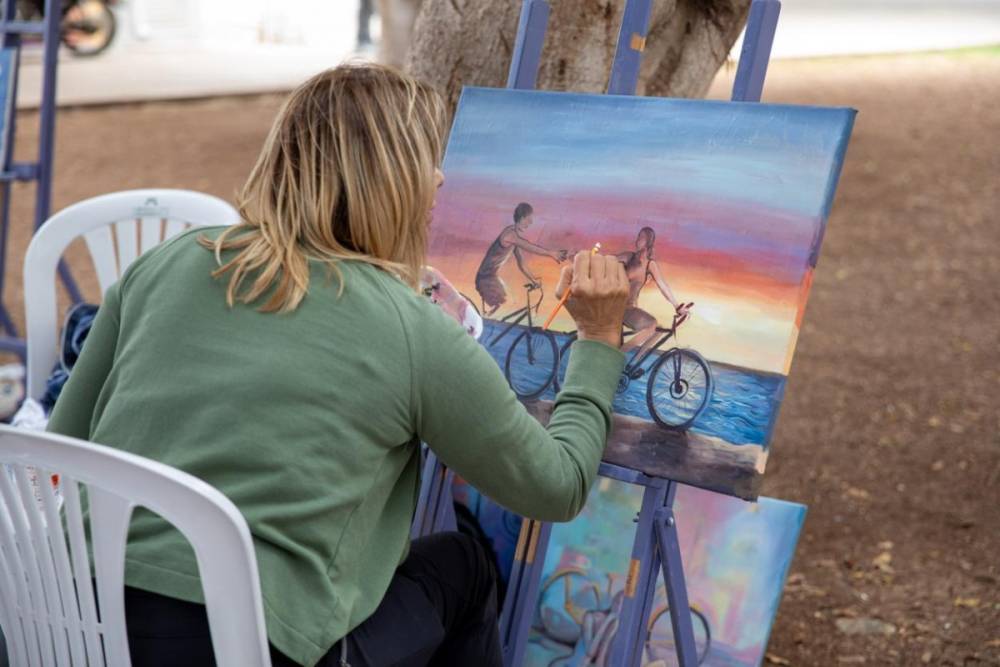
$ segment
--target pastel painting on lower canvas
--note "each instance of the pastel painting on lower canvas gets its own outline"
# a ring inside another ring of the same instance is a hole
[[[763,663],[768,639],[807,508],[801,505],[762,497],[756,504],[692,487],[680,486],[674,504],[699,664],[708,667],[754,667]],[[632,519],[640,507],[642,488],[603,478],[596,485],[582,514],[570,522],[553,526],[523,667],[612,667],[610,650],[615,636],[631,550],[631,539],[622,539],[622,526],[633,526]],[[662,577],[658,578],[652,613],[646,624],[651,631],[643,650],[643,667],[666,667],[678,664]]]
[[[626,266],[632,287],[623,330],[627,361],[614,404],[615,424],[604,459],[614,464],[748,499],[756,497],[854,115],[851,109],[787,106],[468,88],[460,100],[443,167],[447,179],[435,207],[428,261],[478,310],[483,322],[480,340],[500,366],[513,390],[540,420],[547,420],[576,337],[571,317],[562,311],[547,332],[541,326],[557,302],[554,293],[561,264],[599,242],[603,253],[616,255]]]

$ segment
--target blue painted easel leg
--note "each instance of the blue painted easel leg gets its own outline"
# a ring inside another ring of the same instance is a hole
[[[0,196],[2,200],[0,204],[0,213],[3,223],[0,229],[0,325],[5,336],[11,339],[3,341],[2,350],[7,351],[14,351],[25,346],[23,342],[16,339],[18,331],[2,299],[2,290],[4,283],[3,277],[6,270],[6,262],[8,231],[7,221],[9,217],[11,184],[8,180],[0,184]],[[21,353],[22,361],[25,354]]]
[[[45,0],[44,19],[40,22],[16,21],[17,2],[5,2],[0,9],[0,38],[3,48],[16,50],[16,54],[10,90],[10,104],[14,107],[17,94],[20,50],[22,45],[22,34],[41,34],[43,38],[43,67],[42,94],[39,112],[38,162],[14,163],[12,150],[16,140],[16,110],[9,115],[2,130],[6,136],[6,154],[2,156],[3,204],[0,210],[0,301],[6,276],[6,245],[10,221],[9,216],[10,180],[36,181],[35,215],[34,228],[38,228],[50,215],[53,172],[56,106],[56,78],[62,14],[58,0]],[[0,341],[0,350],[18,352],[23,357],[24,342],[16,339],[17,334],[8,310],[0,303],[0,325],[9,337]],[[74,303],[83,299],[65,261],[60,261],[58,271],[64,285]]]
[[[750,9],[731,99],[735,101],[750,102],[760,102],[762,91],[781,7],[780,0],[753,0]]]
[[[551,524],[532,520],[524,520],[522,524],[511,577],[502,611],[500,628],[504,667],[518,667],[522,662],[534,616],[544,562],[551,534]],[[515,579],[515,570],[518,575]]]
[[[613,664],[625,667],[640,664],[647,633],[646,620],[650,613],[659,570],[656,557],[655,526],[655,514],[667,501],[668,484],[664,481],[650,480],[644,491],[633,542],[633,547],[627,574],[622,605],[619,613],[620,623],[613,650]]]
[[[428,447],[425,452],[421,475],[421,488],[418,496],[417,505],[411,527],[411,540],[429,534],[431,522],[429,509],[436,501],[440,475],[438,459]]]
[[[625,6],[607,91],[608,94],[627,95],[635,94],[639,76],[639,70],[648,32],[652,8],[652,0],[628,0]]]
[[[509,74],[506,87],[512,89],[535,89],[537,76],[548,19],[550,14],[550,6],[546,0],[523,0],[518,29],[514,44]]]
[[[438,501],[432,516],[431,533],[457,530],[457,521],[454,509],[454,499],[452,493],[452,489],[454,481],[454,472],[442,466],[445,473],[441,476],[441,489],[437,495]]]
[[[58,53],[61,41],[61,3],[56,0],[46,0],[45,11],[44,55],[43,60],[44,74],[42,84],[42,102],[39,109],[39,140],[35,213],[35,227],[36,231],[49,217],[51,212],[51,196],[53,177],[55,136],[57,67]],[[82,301],[82,296],[65,260],[60,262],[57,270],[73,304]]]
[[[683,567],[675,519],[670,503],[656,511],[655,525],[659,555],[662,560],[662,565],[673,633],[679,664],[683,667],[694,667],[699,664],[688,598],[683,572]]]
[[[3,181],[0,191],[2,198],[0,205],[0,319],[5,335],[14,338],[4,342],[4,351],[13,351],[20,341],[16,340],[18,333],[10,315],[2,301],[6,275],[7,244],[9,233],[11,182],[9,178]],[[3,47],[16,49],[13,63],[15,70],[8,75],[14,78],[9,89],[11,112],[4,125],[0,129],[5,135],[5,152],[0,158],[0,168],[13,172],[13,152],[16,135],[16,103],[21,40],[20,33],[4,31],[0,37]],[[16,20],[17,2],[4,2],[2,9],[2,21],[5,25]]]

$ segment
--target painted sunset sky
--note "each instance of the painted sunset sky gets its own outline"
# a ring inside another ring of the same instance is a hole
[[[604,253],[633,251],[638,230],[647,225],[657,232],[654,256],[678,301],[695,302],[693,316],[678,332],[679,345],[693,347],[711,360],[786,375],[854,112],[848,109],[818,108],[468,88],[463,92],[444,163],[445,181],[434,212],[429,261],[478,304],[473,278],[485,251],[512,218],[514,207],[523,200],[534,207],[534,225],[522,236],[547,248],[577,251],[601,242]],[[542,280],[547,298],[541,309],[543,319],[553,307],[559,265],[550,258],[525,253],[528,268]],[[508,301],[497,316],[524,305],[523,279],[512,258],[499,273],[508,288]],[[649,280],[638,304],[668,326],[673,309]],[[572,320],[563,312],[553,325],[554,330],[572,330]]]

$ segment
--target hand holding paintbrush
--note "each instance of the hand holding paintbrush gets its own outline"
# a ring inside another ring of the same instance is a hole
[[[563,291],[563,293],[557,304],[548,317],[543,325],[542,329],[547,330],[558,313],[565,304],[571,292],[572,291],[568,289]],[[591,252],[591,255],[596,255],[599,251],[601,247],[600,242],[596,242]]]
[[[577,253],[571,266],[564,267],[556,292],[560,302],[545,324],[546,329],[564,304],[577,325],[579,340],[597,340],[620,348],[622,323],[629,293],[629,281],[623,264],[615,256],[605,256],[598,254],[599,244],[592,251]]]

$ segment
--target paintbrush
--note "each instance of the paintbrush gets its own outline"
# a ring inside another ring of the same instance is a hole
[[[560,300],[547,319],[542,328],[543,330],[547,330],[560,310],[565,304],[571,292],[570,286],[567,286],[566,290]],[[600,250],[601,246],[600,242],[596,242],[591,252],[592,255],[596,255]]]

